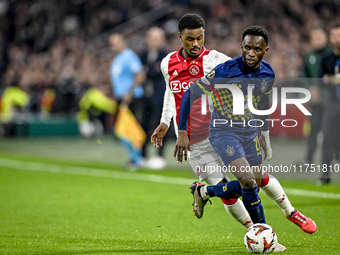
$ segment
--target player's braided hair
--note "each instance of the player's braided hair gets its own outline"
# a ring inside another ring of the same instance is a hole
[[[245,29],[242,35],[242,42],[246,35],[250,35],[261,36],[264,38],[266,45],[268,45],[269,39],[269,35],[267,31],[261,26],[255,25],[254,25]]]
[[[196,14],[190,13],[183,15],[179,21],[178,26],[179,31],[181,32],[185,29],[197,29],[202,27],[205,28],[205,23],[204,19],[200,16]]]

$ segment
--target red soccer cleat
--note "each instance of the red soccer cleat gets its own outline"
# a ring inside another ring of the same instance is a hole
[[[307,217],[298,211],[297,211],[291,215],[288,219],[292,222],[299,226],[304,232],[312,234],[313,233],[317,230],[317,227],[314,221],[311,219]]]

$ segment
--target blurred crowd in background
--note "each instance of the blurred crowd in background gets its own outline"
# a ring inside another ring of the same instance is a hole
[[[258,1],[243,0],[231,1],[186,0],[169,2],[164,0],[35,0],[28,1],[0,0],[0,50],[1,90],[9,84],[14,76],[25,90],[32,94],[50,87],[61,87],[65,82],[74,83],[69,89],[76,93],[79,89],[79,84],[89,84],[102,89],[106,93],[110,93],[111,88],[108,73],[109,64],[114,56],[110,49],[108,42],[108,37],[110,33],[121,27],[121,33],[125,33],[129,41],[129,45],[137,54],[141,52],[145,46],[145,31],[152,26],[158,26],[164,29],[166,33],[166,48],[170,51],[177,50],[181,45],[177,35],[177,21],[184,13],[191,12],[199,14],[206,20],[206,47],[223,52],[232,57],[240,55],[240,35],[244,28],[252,24],[262,25],[270,32],[270,52],[265,59],[273,65],[277,77],[299,77],[301,73],[302,56],[310,47],[308,35],[310,28],[318,23],[325,26],[340,12],[340,0],[280,0],[272,1],[268,0]],[[156,7],[159,18],[155,20],[147,16],[137,21],[145,26],[134,29],[134,23],[126,30],[121,25]]]
[[[205,46],[209,49],[215,49],[235,58],[240,54],[240,36],[245,27],[255,24],[264,26],[270,33],[270,51],[265,58],[273,67],[278,78],[294,78],[302,76],[303,55],[310,49],[309,31],[315,25],[327,27],[340,11],[340,0],[277,0],[273,1],[267,0],[260,1],[242,0],[233,1],[217,0],[213,1],[203,0],[78,0],[0,0],[0,94],[10,85],[18,86],[29,94],[29,111],[34,112],[73,114],[79,110],[78,102],[88,87],[95,87],[108,96],[114,99],[109,74],[109,67],[115,55],[109,44],[109,35],[117,31],[125,36],[129,47],[140,56],[146,46],[145,33],[151,27],[156,26],[165,30],[166,40],[163,47],[167,52],[176,51],[182,46],[178,36],[177,22],[184,13],[192,12],[200,15],[206,20],[206,37]]]

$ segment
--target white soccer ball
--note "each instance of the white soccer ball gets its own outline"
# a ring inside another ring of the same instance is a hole
[[[277,236],[273,228],[267,224],[262,223],[258,223],[248,228],[244,237],[244,243],[249,252],[257,254],[267,254],[272,252],[275,248],[277,244]]]

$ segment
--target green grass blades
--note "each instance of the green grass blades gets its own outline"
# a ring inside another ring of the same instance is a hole
[[[208,251],[214,242],[217,246],[213,250],[225,250],[225,244],[222,239],[218,240],[220,235],[211,236],[207,230],[200,234],[201,230],[197,227],[198,221],[191,212],[191,196],[186,186],[164,184],[135,180],[118,180],[113,178],[81,176],[10,169],[1,169],[1,207],[2,223],[0,227],[1,231],[1,253],[14,254],[74,254],[103,253],[112,254],[141,253],[168,254],[173,253],[184,254],[201,253],[204,246]],[[230,236],[226,231],[222,236]]]
[[[127,176],[122,179],[108,176],[86,176],[84,172],[80,174],[69,173],[39,171],[17,169],[13,168],[2,168],[0,172],[1,218],[0,233],[0,254],[7,254],[238,254],[247,253],[243,245],[244,228],[233,220],[225,211],[219,199],[213,199],[213,206],[207,205],[204,217],[199,220],[192,215],[191,208],[192,198],[187,185],[160,183],[151,180],[141,180]],[[328,199],[294,195],[289,196],[295,207],[308,216],[313,218],[318,225],[318,231],[312,235],[305,234],[296,226],[288,221],[278,207],[261,193],[268,224],[274,227],[278,235],[279,242],[286,246],[289,254],[326,254],[337,254],[339,239],[338,233],[339,229],[338,212],[340,208],[339,199]],[[300,183],[299,189],[309,190],[309,184]],[[283,182],[287,188],[292,185],[289,180]],[[45,161],[44,166],[49,166]]]
[[[97,152],[97,156],[91,154],[91,150],[103,150],[110,147],[107,141],[103,140],[103,147],[97,145],[95,141],[70,141],[73,150],[79,150],[90,144],[88,151],[83,153],[73,152],[75,156],[62,151],[62,142],[58,141],[56,145],[60,150],[56,154],[48,153],[45,146],[37,141],[7,141],[0,150],[0,254],[180,254],[249,254],[243,244],[243,239],[246,229],[230,217],[226,212],[221,201],[217,198],[212,199],[213,205],[207,204],[203,218],[197,219],[192,211],[192,196],[188,188],[193,180],[187,171],[171,170],[154,171],[146,169],[136,172],[127,172],[115,162],[111,163],[107,157],[102,163],[99,158],[110,155],[113,150]],[[318,224],[318,230],[312,235],[302,232],[299,227],[288,221],[278,207],[260,191],[260,196],[263,202],[267,223],[275,229],[280,243],[286,246],[288,250],[285,254],[340,254],[339,244],[340,240],[339,234],[340,188],[336,178],[330,186],[315,187],[315,179],[284,179],[280,181],[293,205],[305,215],[312,218]],[[48,147],[54,149],[53,141],[48,141]],[[17,149],[18,143],[26,148]]]

